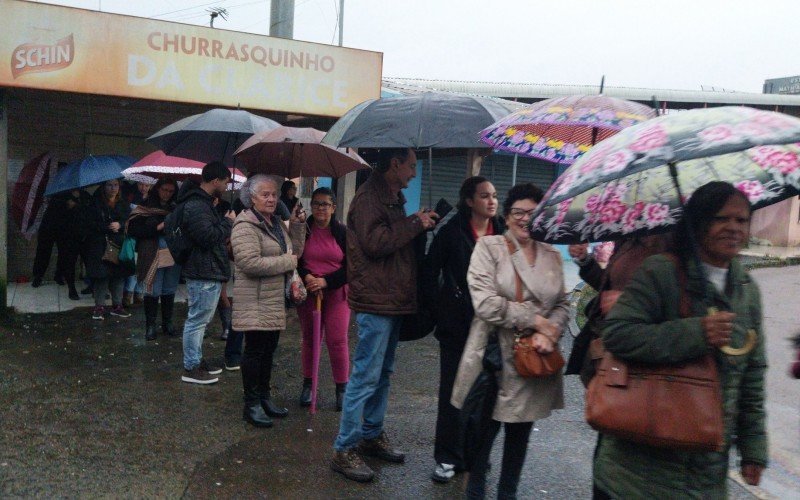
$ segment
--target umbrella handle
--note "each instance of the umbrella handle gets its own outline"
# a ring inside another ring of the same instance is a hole
[[[322,295],[321,290],[316,296],[316,309],[317,311],[321,311],[322,307]]]

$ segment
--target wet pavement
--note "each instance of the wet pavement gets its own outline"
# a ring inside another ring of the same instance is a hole
[[[445,486],[430,481],[438,378],[438,347],[433,337],[400,345],[387,419],[387,430],[394,443],[408,454],[404,466],[367,461],[377,472],[374,482],[364,485],[348,481],[329,469],[328,462],[338,425],[327,353],[322,354],[319,413],[312,420],[295,402],[302,382],[299,373],[299,337],[296,316],[290,311],[290,324],[281,339],[273,375],[274,397],[290,408],[290,414],[270,429],[255,429],[241,420],[241,382],[239,372],[224,372],[215,386],[197,386],[181,382],[181,339],[161,337],[147,344],[143,339],[144,322],[142,308],[134,308],[133,318],[91,321],[88,308],[52,314],[14,315],[9,322],[0,323],[0,437],[0,493],[1,497],[242,498],[426,498],[458,498],[464,494],[463,474]],[[535,425],[520,487],[520,498],[590,498],[591,460],[595,435],[583,420],[583,390],[575,377],[567,377],[566,409]],[[219,322],[215,317],[204,345],[205,357],[221,359],[224,343],[218,340]],[[489,474],[488,495],[493,498],[499,472],[497,464]],[[752,498],[737,485],[730,481],[732,498]],[[185,316],[185,305],[177,307],[177,318]],[[499,456],[502,439],[498,438],[494,457]],[[351,349],[355,339],[351,328]]]

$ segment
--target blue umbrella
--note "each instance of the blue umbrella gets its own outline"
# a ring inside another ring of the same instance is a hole
[[[62,167],[50,181],[44,194],[48,196],[57,193],[104,182],[108,180],[122,178],[122,171],[132,165],[137,160],[131,157],[119,155],[107,155],[95,156],[91,155]]]

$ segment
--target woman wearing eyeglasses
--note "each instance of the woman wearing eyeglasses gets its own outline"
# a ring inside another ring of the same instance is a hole
[[[346,270],[346,227],[333,217],[336,207],[334,194],[329,188],[323,187],[315,190],[312,195],[311,207],[312,215],[307,221],[307,238],[303,253],[298,265],[298,271],[309,293],[308,300],[297,307],[302,332],[301,359],[303,383],[299,402],[301,406],[310,406],[311,400],[313,314],[316,307],[316,296],[322,294],[322,332],[328,349],[333,377],[335,384],[336,411],[341,411],[345,387],[349,377],[349,351],[347,334],[350,316],[350,310],[347,300],[348,292]]]
[[[543,377],[524,378],[517,373],[514,363],[514,343],[517,336],[532,335],[533,345],[540,354],[547,354],[558,348],[558,341],[569,317],[569,304],[564,291],[564,278],[560,253],[551,246],[531,239],[528,229],[531,216],[544,195],[539,188],[531,184],[520,184],[509,190],[503,209],[508,230],[502,235],[481,237],[476,243],[467,273],[467,281],[475,315],[460,363],[451,401],[454,406],[461,409],[469,391],[482,369],[484,350],[496,332],[503,365],[497,376],[499,390],[487,431],[480,443],[467,443],[473,455],[466,493],[466,498],[484,498],[486,476],[493,442],[503,424],[505,432],[499,483],[497,493],[498,498],[515,498],[530,434],[534,421],[548,417],[554,409],[563,409],[563,377],[561,373]]]

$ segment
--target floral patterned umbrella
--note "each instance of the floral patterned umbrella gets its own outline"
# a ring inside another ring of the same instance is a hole
[[[600,95],[575,95],[544,100],[503,118],[480,133],[481,140],[494,148],[525,156],[539,158],[561,164],[570,165],[597,143],[612,136],[621,130],[656,116],[656,111],[649,107],[631,101]]]
[[[678,191],[687,197],[702,185],[715,180],[730,182],[746,194],[755,208],[764,207],[800,193],[800,138],[800,119],[783,114],[744,107],[720,107],[680,112],[659,117],[626,129],[599,144],[566,170],[552,185],[532,217],[531,233],[536,239],[553,243],[574,243],[584,241],[606,241],[622,237],[670,231],[680,218],[682,203]]]

